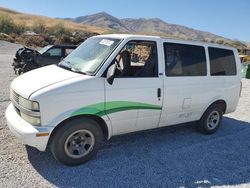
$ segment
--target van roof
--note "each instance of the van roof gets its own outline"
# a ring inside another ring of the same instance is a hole
[[[129,38],[144,38],[155,39],[159,39],[162,37],[156,36],[144,35],[128,34],[106,34],[102,35],[98,35],[94,37],[101,37],[116,38],[122,39]]]
[[[147,40],[153,40],[157,39],[168,40],[170,42],[176,42],[181,43],[179,42],[186,44],[192,44],[216,47],[228,49],[235,49],[235,48],[227,46],[214,43],[205,42],[196,40],[188,40],[172,38],[168,38],[157,36],[145,35],[127,34],[106,34],[102,35],[98,35],[93,37],[104,37],[113,38],[124,39],[135,38],[139,38]]]

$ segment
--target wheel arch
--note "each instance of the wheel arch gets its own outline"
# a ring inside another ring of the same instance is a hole
[[[215,101],[213,104],[212,102],[212,106],[214,104],[218,105],[221,109],[224,115],[224,113],[225,113],[227,108],[227,104],[225,100],[219,100]]]
[[[94,115],[89,114],[85,114],[83,115],[79,115],[70,117],[66,119],[65,119],[62,121],[56,126],[55,127],[51,133],[50,136],[48,143],[49,145],[50,143],[53,138],[53,137],[57,132],[61,126],[62,126],[69,121],[71,121],[75,119],[88,118],[93,120],[96,121],[102,130],[103,134],[105,138],[105,139],[109,139],[111,136],[111,131],[107,124],[106,123],[101,117]]]
[[[201,118],[205,112],[212,106],[214,105],[218,105],[221,109],[224,115],[224,113],[225,113],[227,108],[227,104],[225,100],[223,99],[219,99],[215,100],[208,105],[203,112]]]

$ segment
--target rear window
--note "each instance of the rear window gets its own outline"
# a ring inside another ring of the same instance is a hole
[[[208,50],[209,50],[210,66],[210,74],[213,76],[232,75],[236,75],[236,64],[234,54],[232,50],[223,49],[219,48],[209,47]]]
[[[201,46],[190,45],[184,44],[168,43],[164,43],[165,63],[166,71],[166,75],[169,76],[204,76],[207,74],[206,63],[205,48]]]

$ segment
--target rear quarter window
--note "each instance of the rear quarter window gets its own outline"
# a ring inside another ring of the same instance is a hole
[[[206,76],[207,73],[206,64],[205,48],[203,46],[199,46],[186,44],[168,43],[164,43],[165,64],[166,72],[166,76],[174,77],[179,76]]]
[[[236,75],[236,63],[234,54],[232,50],[218,48],[210,47],[208,49],[209,53],[210,63],[210,72],[211,76],[215,76],[232,75]]]

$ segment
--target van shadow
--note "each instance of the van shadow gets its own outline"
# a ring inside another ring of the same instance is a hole
[[[61,187],[178,187],[182,186],[187,187],[209,187],[215,185],[234,185],[250,183],[250,144],[249,140],[250,130],[250,123],[236,120],[231,118],[225,117],[223,120],[222,126],[214,135],[204,135],[194,130],[194,125],[188,126],[184,125],[159,129],[150,131],[115,137],[104,144],[95,158],[83,165],[75,167],[68,167],[61,164],[54,159],[49,151],[45,152],[40,152],[30,147],[27,147],[28,157],[33,166],[41,176],[56,186]]]

